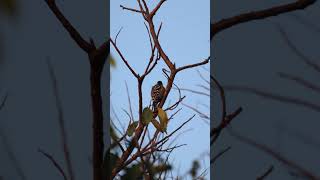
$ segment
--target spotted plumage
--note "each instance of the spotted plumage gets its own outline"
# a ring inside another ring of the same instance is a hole
[[[162,83],[162,81],[158,81],[157,84],[152,87],[151,92],[151,97],[153,102],[153,106],[154,110],[158,107],[158,105],[161,101],[163,97],[165,92],[165,88]]]

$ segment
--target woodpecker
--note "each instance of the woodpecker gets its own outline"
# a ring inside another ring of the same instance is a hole
[[[151,97],[153,102],[153,106],[154,110],[156,110],[158,105],[162,100],[165,92],[165,88],[162,83],[162,81],[158,81],[157,84],[154,85],[151,90]]]

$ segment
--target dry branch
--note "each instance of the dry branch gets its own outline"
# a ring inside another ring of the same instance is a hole
[[[68,173],[70,177],[70,180],[74,180],[74,175],[71,161],[69,144],[65,126],[65,121],[63,115],[63,111],[61,102],[58,90],[56,77],[52,66],[49,59],[46,60],[51,80],[53,88],[53,91],[55,99],[55,104],[57,109],[58,115],[58,119],[60,131],[60,136],[62,145],[63,153],[64,151],[64,156],[67,166]]]
[[[64,178],[64,180],[68,180],[68,179],[65,172],[64,173],[63,169],[51,155],[47,153],[40,149],[38,149],[38,153],[39,152],[42,154],[52,162],[52,163],[57,169]]]
[[[284,156],[265,145],[258,143],[251,139],[243,136],[230,129],[229,133],[238,140],[255,148],[271,156],[275,159],[277,160],[288,167],[289,167],[295,170],[300,173],[300,174],[306,178],[308,178],[311,180],[319,180],[320,178],[315,175],[307,169],[286,158]]]
[[[275,167],[271,166],[265,171],[267,172],[265,172],[261,175],[259,177],[258,176],[256,180],[264,180],[265,179],[273,172],[274,168]]]
[[[279,15],[285,13],[301,9],[304,9],[309,6],[315,3],[317,1],[315,0],[297,0],[295,2],[283,5],[281,5],[270,8],[264,10],[256,11],[251,12],[238,15],[225,19],[223,19],[219,21],[212,24],[211,24],[210,28],[211,30],[210,35],[210,39],[211,39],[217,34],[222,31],[242,23],[248,22],[250,21],[262,19],[270,17]]]

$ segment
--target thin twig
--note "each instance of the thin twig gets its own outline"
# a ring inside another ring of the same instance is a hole
[[[214,156],[210,161],[211,166],[215,165],[214,164],[217,160],[218,159],[224,154],[230,150],[232,148],[230,146],[221,151],[215,156]]]
[[[38,149],[38,152],[42,154],[51,161],[53,165],[57,168],[60,173],[64,178],[64,180],[68,180],[68,179],[65,172],[64,173],[63,169],[51,155],[47,153],[40,149]]]
[[[257,20],[266,18],[279,15],[285,13],[297,10],[306,8],[316,2],[316,0],[297,0],[297,1],[283,5],[281,5],[266,9],[258,11],[253,11],[251,12],[238,15],[225,19],[223,19],[210,25],[210,39],[211,39],[220,32],[227,29],[235,26],[242,23],[250,22],[254,20]]]
[[[127,90],[127,95],[129,106],[130,113],[131,119],[130,117],[130,122],[134,120],[134,118],[133,114],[131,101],[128,87],[127,83],[125,80],[126,92]]]
[[[282,72],[278,73],[279,77],[293,81],[300,85],[302,85],[302,86],[307,88],[315,92],[320,93],[320,86],[317,85],[302,78],[297,76],[292,75],[285,73],[280,73]]]
[[[301,166],[286,158],[279,153],[276,152],[266,145],[260,144],[249,138],[243,136],[230,129],[229,133],[238,140],[255,148],[271,156],[275,159],[287,166],[295,170],[296,170],[303,175],[303,176],[312,180],[319,180],[320,178],[320,177],[318,177],[308,170]]]
[[[267,171],[263,173],[263,174],[256,178],[256,180],[263,180],[267,178],[265,177],[267,177],[273,172],[274,168],[274,166],[270,166],[267,170]]]
[[[5,150],[8,154],[9,159],[11,160],[16,171],[19,177],[23,180],[27,180],[27,178],[23,169],[12,148],[11,144],[9,142],[8,138],[5,133],[2,129],[1,127],[0,130],[0,138],[2,142],[3,146]]]
[[[55,15],[56,17],[64,27],[72,38],[78,45],[80,48],[87,52],[90,52],[93,48],[90,43],[89,43],[81,37],[80,33],[78,32],[63,14],[59,9],[56,4],[55,0],[45,0],[45,1],[51,10]]]
[[[51,64],[49,59],[46,60],[51,80],[53,88],[54,98],[55,96],[56,105],[58,116],[59,125],[60,129],[60,136],[64,154],[64,156],[67,166],[68,173],[70,177],[70,180],[74,180],[74,175],[71,160],[70,150],[69,146],[68,139],[65,126],[65,122],[63,112],[62,106],[61,102],[57,85],[57,82],[53,67]]]
[[[317,112],[320,112],[320,105],[303,99],[289,96],[275,94],[273,93],[263,91],[255,88],[240,86],[225,86],[225,89],[228,90],[239,91],[244,92],[251,93],[264,98],[277,101],[283,103],[287,104],[291,104],[307,108],[313,110]]]
[[[136,78],[139,78],[139,76],[132,68],[129,64],[128,62],[124,57],[119,49],[115,43],[111,38],[110,41],[120,56],[123,61],[131,72]]]
[[[301,52],[293,43],[290,39],[288,35],[285,31],[283,27],[280,24],[276,23],[275,25],[279,32],[281,36],[290,49],[307,65],[314,69],[316,72],[320,73],[320,65],[314,62]]]

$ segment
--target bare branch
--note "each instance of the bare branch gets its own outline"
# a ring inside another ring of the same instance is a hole
[[[261,176],[257,177],[257,179],[255,180],[263,180],[273,172],[274,168],[273,166],[270,166],[267,171],[262,174]]]
[[[134,119],[132,108],[130,96],[128,86],[126,81],[125,83],[127,94],[128,99],[130,114],[131,118],[129,119],[133,121]]]
[[[150,14],[150,17],[153,18],[154,16],[160,8],[162,5],[166,0],[161,0],[157,5],[152,11]]]
[[[279,153],[276,152],[269,147],[265,145],[261,144],[258,143],[253,140],[243,136],[230,129],[229,133],[234,137],[240,141],[253,147],[269,155],[280,162],[289,167],[293,169],[298,171],[302,175],[307,178],[314,180],[320,179],[320,177],[318,177],[312,173],[308,170],[293,162],[283,156]]]
[[[196,108],[193,107],[184,103],[181,104],[183,105],[194,111],[199,114],[200,117],[206,119],[208,119],[209,121],[210,117],[209,116],[203,113]]]
[[[311,60],[298,49],[289,38],[287,34],[284,29],[283,29],[281,25],[277,24],[276,25],[276,26],[280,34],[285,42],[292,51],[307,65],[314,69],[316,72],[320,73],[320,65],[316,63]]]
[[[221,151],[215,156],[210,160],[210,163],[212,167],[213,165],[217,160],[218,159],[224,154],[230,150],[232,148],[230,146],[225,149]]]
[[[0,130],[0,138],[2,142],[2,146],[7,153],[8,154],[8,158],[12,161],[14,167],[19,177],[23,180],[27,180],[27,178],[23,169],[20,162],[18,160],[13,150],[8,138],[5,133],[2,129],[1,127]]]
[[[91,46],[92,45],[82,38],[80,34],[73,26],[65,17],[59,9],[56,4],[55,0],[45,0],[45,1],[49,7],[56,17],[64,27],[70,35],[74,41],[78,44],[78,46],[86,52],[88,53],[92,50],[95,49]]]
[[[210,29],[211,29],[210,38],[211,39],[217,34],[222,31],[226,29],[230,28],[239,24],[255,20],[263,19],[266,18],[279,15],[285,13],[301,9],[303,9],[315,3],[317,1],[315,0],[297,0],[295,2],[277,6],[263,10],[246,13],[229,18],[225,19],[223,19],[215,23],[211,24]]]
[[[210,59],[210,55],[208,58],[203,61],[202,62],[189,65],[184,66],[179,68],[177,68],[177,72],[190,68],[192,68],[203,65],[208,63]]]
[[[68,145],[68,140],[65,125],[65,121],[63,115],[63,111],[59,94],[58,90],[56,77],[52,66],[49,59],[46,60],[51,80],[53,88],[56,106],[58,112],[58,116],[60,131],[60,136],[64,154],[64,156],[67,166],[68,173],[70,177],[70,180],[74,180],[74,175],[71,161],[69,143]]]
[[[225,86],[225,89],[230,90],[242,91],[243,92],[251,93],[264,98],[277,101],[283,103],[287,104],[291,104],[308,108],[308,109],[313,110],[317,112],[320,112],[320,105],[315,103],[310,102],[299,98],[281,95],[276,94],[259,90],[254,88],[247,87],[241,86]]]
[[[209,97],[210,97],[210,94],[203,92],[190,89],[184,88],[179,88],[183,91],[187,91],[195,94],[203,95]]]
[[[230,114],[226,116],[224,120],[220,123],[218,127],[212,129],[210,133],[210,135],[212,139],[210,142],[211,146],[214,142],[216,142],[217,139],[220,135],[223,129],[225,129],[232,121],[235,117],[239,115],[242,110],[241,106],[240,108],[237,109],[237,110]]]
[[[123,28],[122,26],[116,35],[115,40],[114,39],[115,44],[117,44],[117,40],[118,36]]]
[[[320,93],[320,87],[311,82],[308,81],[300,77],[292,75],[285,73],[280,73],[282,72],[278,73],[278,75],[282,78],[286,79],[291,80],[302,86],[314,91],[318,93]]]
[[[139,76],[132,68],[124,57],[119,49],[112,39],[110,39],[110,41],[120,56],[123,61],[131,72],[136,78],[139,78]]]
[[[1,101],[0,105],[0,109],[1,111],[3,107],[4,107],[7,100],[8,94],[6,93]]]
[[[42,154],[51,161],[53,165],[57,168],[60,173],[64,178],[64,180],[68,180],[68,179],[64,171],[63,170],[63,169],[51,155],[47,153],[40,149],[38,149],[38,153],[39,152]]]
[[[124,10],[126,10],[138,13],[143,13],[141,11],[133,8],[129,8],[122,5],[119,6]]]

